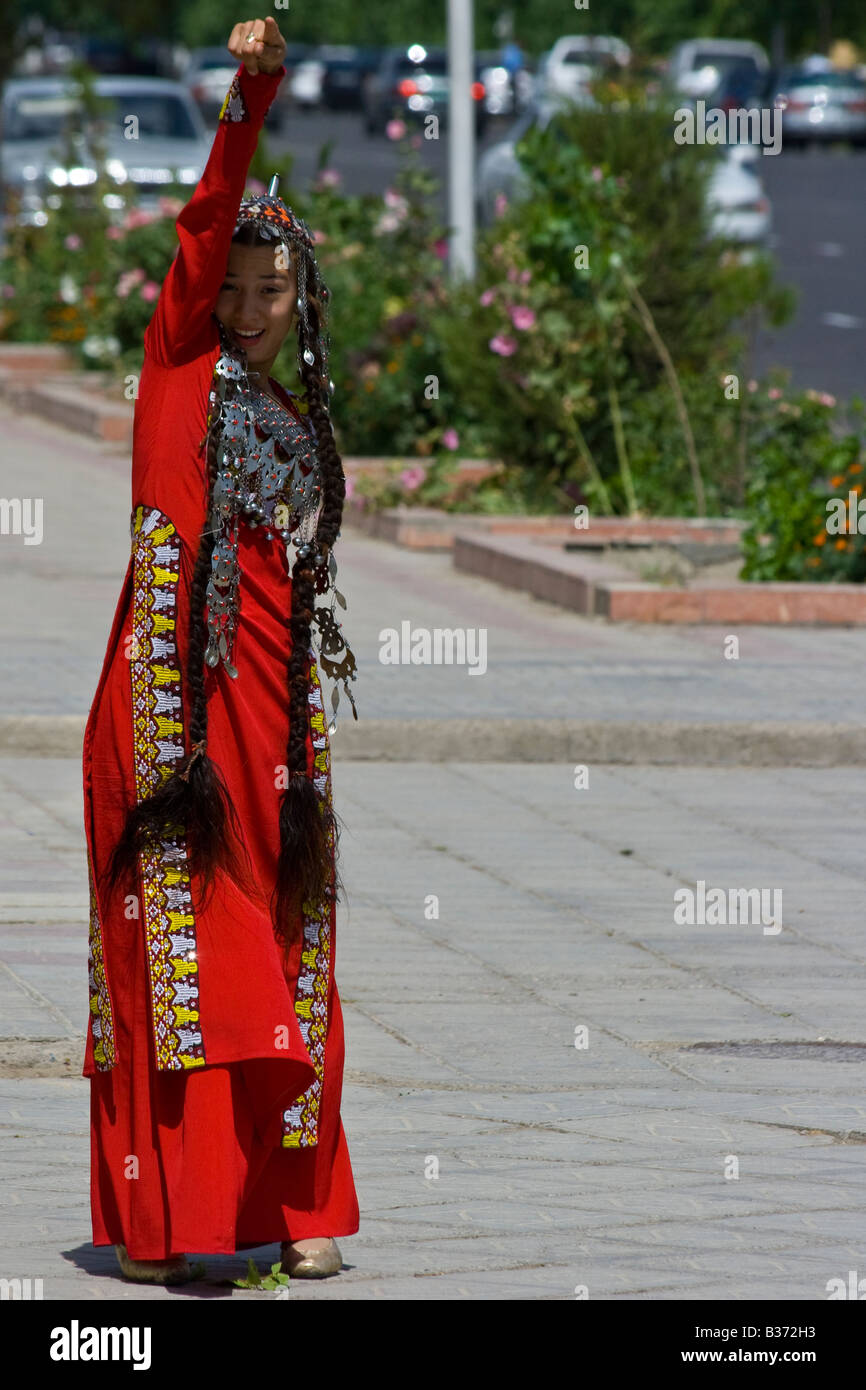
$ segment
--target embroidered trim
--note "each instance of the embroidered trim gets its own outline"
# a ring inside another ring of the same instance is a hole
[[[282,1148],[314,1147],[318,1141],[318,1120],[324,1076],[324,1065],[328,1026],[328,1003],[331,955],[331,920],[335,875],[332,868],[329,885],[324,900],[317,905],[309,902],[304,904],[303,947],[295,997],[295,1009],[303,1039],[315,1067],[316,1079],[295,1104],[283,1112]],[[324,806],[332,807],[330,755],[321,690],[316,662],[311,661],[310,689],[308,698],[314,755],[314,783]],[[329,837],[332,860],[335,852],[335,835],[332,827]]]
[[[219,122],[248,122],[250,118],[241,93],[238,74],[236,72],[226,96],[218,118]]]
[[[176,642],[177,587],[179,579],[180,543],[173,524],[163,512],[138,506],[135,514],[133,532],[134,573],[132,650],[130,656],[133,709],[134,764],[138,800],[142,800],[165,780],[185,753],[181,681]],[[206,1065],[200,1025],[196,938],[184,826],[173,826],[160,843],[139,854],[143,899],[141,906],[151,987],[152,1018],[158,1071],[187,1069]]]
[[[88,970],[89,1002],[93,1040],[93,1055],[96,1067],[101,1071],[109,1070],[116,1064],[117,1058],[112,1007],[105,970],[103,940],[90,853],[88,849],[87,858],[90,901]]]

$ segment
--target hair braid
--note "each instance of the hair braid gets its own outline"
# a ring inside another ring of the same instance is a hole
[[[311,652],[311,632],[315,603],[314,574],[308,558],[296,560],[292,576],[292,604],[290,621],[292,647],[288,669],[289,699],[289,730],[287,750],[288,785],[282,797],[280,812],[281,846],[273,913],[278,936],[288,945],[299,930],[299,918],[306,900],[319,901],[330,892],[331,874],[336,897],[343,892],[337,865],[339,826],[332,806],[317,794],[307,762]],[[323,498],[315,537],[317,545],[331,547],[339,534],[345,496],[345,477],[323,393],[324,371],[321,340],[322,316],[320,307],[322,288],[313,256],[303,251],[307,258],[307,301],[312,337],[303,344],[311,348],[315,361],[309,365],[301,357],[301,375],[305,388],[309,417],[314,427]]]

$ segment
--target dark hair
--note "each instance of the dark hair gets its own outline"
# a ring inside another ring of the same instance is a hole
[[[190,592],[189,637],[185,676],[191,694],[190,753],[155,792],[131,808],[106,873],[111,884],[135,868],[138,853],[175,825],[185,827],[191,870],[199,873],[206,896],[219,868],[245,887],[252,886],[249,862],[236,816],[220,771],[206,752],[207,712],[204,653],[206,644],[205,601],[215,536],[204,524]],[[270,902],[274,931],[286,954],[302,934],[304,905],[339,897],[343,889],[337,866],[339,824],[329,796],[320,796],[313,782],[315,755],[308,760],[310,722],[311,628],[316,600],[315,577],[309,558],[295,560],[291,576],[291,650],[288,665],[288,781],[279,806],[280,847],[276,882]],[[314,362],[300,367],[308,416],[314,426],[323,498],[313,547],[332,547],[340,531],[346,487],[342,462],[336,446],[328,408],[328,387],[322,355],[323,300],[326,296],[312,252],[294,242],[295,256],[306,257],[306,291],[311,333],[308,341],[298,321],[299,346],[313,350]],[[207,438],[208,514],[215,477],[218,442],[212,431]],[[245,226],[232,239],[238,244],[274,246],[252,226]]]

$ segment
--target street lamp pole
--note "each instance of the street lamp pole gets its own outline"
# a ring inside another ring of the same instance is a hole
[[[474,78],[473,0],[448,0],[449,128],[449,221],[451,229],[449,267],[452,280],[464,277],[471,280],[475,278],[475,211],[474,188],[475,144],[474,99],[471,90]]]

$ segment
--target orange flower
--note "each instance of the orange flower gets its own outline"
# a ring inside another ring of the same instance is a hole
[[[842,475],[838,475],[830,479],[831,486],[836,487],[841,486],[844,480]]]
[[[816,546],[821,546],[825,544],[827,539],[827,535],[826,532],[821,532],[813,538],[813,541]]]
[[[857,472],[862,471],[863,464],[859,463],[854,463],[849,466],[849,472]]]
[[[835,545],[835,549],[839,550],[843,550],[848,548],[849,542],[846,540],[841,538],[836,540]]]

